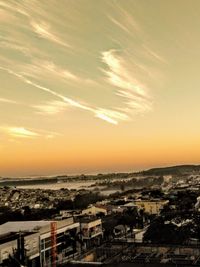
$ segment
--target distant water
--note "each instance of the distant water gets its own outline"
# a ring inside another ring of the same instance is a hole
[[[70,190],[73,189],[77,189],[75,190],[82,189],[87,189],[90,185],[94,184],[94,181],[85,181],[83,182],[75,182],[53,183],[41,184],[25,185],[17,186],[17,188],[32,189],[44,189],[58,190],[62,188],[66,188]]]
[[[84,189],[90,190],[92,191],[97,188],[100,190],[101,194],[107,196],[114,193],[119,190],[112,189],[114,190],[110,189],[106,190],[104,186],[98,186],[91,187],[92,184],[94,184],[94,181],[85,181],[83,182],[72,182],[58,183],[54,183],[50,184],[50,183],[45,184],[41,184],[27,185],[17,186],[17,188],[26,189],[34,189],[53,190],[60,190],[58,189],[66,188],[70,190],[73,189],[77,190]]]

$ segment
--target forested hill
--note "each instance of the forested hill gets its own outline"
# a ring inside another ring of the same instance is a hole
[[[200,173],[200,165],[180,165],[176,166],[164,167],[158,168],[154,168],[144,171],[141,172],[142,175],[182,175],[190,173],[192,174],[192,173],[196,174]]]

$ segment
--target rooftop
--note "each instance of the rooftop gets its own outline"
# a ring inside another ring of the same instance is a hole
[[[0,237],[0,245],[11,241],[15,240],[19,237],[19,233],[11,233],[4,235]],[[26,236],[32,234],[32,232],[28,232],[30,233],[26,233],[24,234],[23,232],[23,236]]]
[[[13,222],[8,222],[1,225],[0,226],[0,235],[4,235],[9,233],[20,232],[29,232],[36,231],[42,227],[47,225],[51,223],[51,221],[17,221]]]

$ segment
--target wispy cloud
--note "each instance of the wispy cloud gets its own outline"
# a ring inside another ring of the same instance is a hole
[[[64,111],[68,105],[65,102],[61,101],[50,101],[46,103],[41,105],[33,105],[33,109],[34,107],[37,111],[37,113],[44,114],[53,115]]]
[[[0,129],[4,131],[6,133],[12,137],[25,138],[35,138],[39,136],[41,136],[36,132],[32,131],[23,127],[1,127]]]
[[[162,63],[167,63],[166,59],[165,59],[157,52],[156,52],[152,49],[146,45],[143,45],[144,50],[148,55],[149,56],[154,59]]]
[[[124,90],[118,90],[117,95],[126,99],[127,99],[126,104],[127,105],[123,108],[120,109],[130,114],[134,112],[135,113],[144,113],[152,110],[152,100],[147,99],[143,97],[141,97]]]
[[[73,107],[81,109],[87,111],[92,112],[95,116],[96,117],[106,121],[112,124],[118,124],[118,121],[112,118],[119,118],[123,115],[119,112],[113,112],[108,109],[104,109],[104,111],[98,108],[95,108],[85,104],[83,104],[80,102],[64,96],[54,91],[53,90],[30,81],[30,80],[25,79],[24,81],[29,84],[33,86],[51,94],[59,98],[69,105]],[[118,113],[118,117],[117,115]]]
[[[52,76],[63,78],[70,81],[76,82],[85,81],[85,79],[78,76],[68,70],[62,68],[49,61],[35,61],[29,65],[23,65],[20,72],[16,72],[9,68],[0,67],[3,70],[18,78],[30,86],[32,86],[48,93],[60,100],[55,100],[42,104],[36,105],[32,105],[37,111],[39,113],[52,115],[64,111],[68,106],[84,110],[92,113],[96,117],[107,122],[115,125],[119,122],[129,120],[132,113],[145,112],[151,109],[151,102],[149,97],[145,90],[139,82],[132,77],[131,70],[127,68],[124,60],[118,56],[116,50],[110,50],[102,53],[102,60],[108,67],[102,71],[106,74],[106,78],[109,83],[118,88],[116,95],[124,99],[122,107],[116,107],[107,108],[91,105],[87,103],[70,98],[61,94],[52,89],[42,85],[38,82],[32,81],[32,78],[37,79],[38,75],[42,72]]]
[[[126,99],[124,108],[120,108],[126,112],[129,111],[129,113],[138,112],[143,112],[147,111],[151,109],[151,103],[152,105],[151,97],[148,95],[146,87],[134,77],[133,71],[129,68],[124,59],[117,55],[117,50],[110,50],[102,53],[102,61],[107,65],[107,69],[102,70],[106,76],[106,80],[112,85],[120,89],[118,89],[115,94]]]
[[[109,123],[117,125],[118,124],[117,120],[115,120],[110,117],[106,115],[105,114],[105,113],[100,112],[96,112],[96,113],[95,117],[99,118]]]
[[[71,98],[69,98],[47,87],[43,86],[28,79],[21,74],[14,71],[6,68],[0,67],[0,69],[5,71],[12,75],[13,75],[21,80],[25,83],[29,85],[39,89],[49,94],[54,96],[63,101],[63,104],[68,104],[69,106],[84,110],[93,113],[94,116],[108,122],[112,124],[118,124],[118,123],[117,119],[121,119],[124,115],[123,113],[116,111],[115,113],[113,110],[107,109],[102,109],[98,107],[93,107],[84,103],[84,104],[78,101]],[[45,110],[47,111],[48,110],[49,112],[48,106]],[[42,108],[44,112],[44,105]],[[60,102],[58,106],[61,106]],[[41,111],[41,107],[40,105],[40,109]]]
[[[69,81],[72,85],[77,84],[84,84],[88,86],[96,85],[95,81],[89,78],[79,74],[75,73],[68,69],[63,67],[56,64],[52,61],[44,60],[34,60],[34,58],[30,64],[24,64],[19,67],[22,69],[21,73],[25,76],[27,76],[33,78],[38,79],[38,77],[44,77],[49,79],[49,76],[52,80],[52,78],[59,79],[60,82],[65,82],[69,83]]]
[[[127,33],[131,36],[133,35],[133,30],[135,34],[136,33],[141,32],[141,27],[135,19],[133,15],[130,14],[123,6],[118,3],[120,2],[113,2],[115,3],[110,2],[111,8],[116,12],[112,12],[112,14],[111,16],[108,12],[107,16],[110,21],[120,29]]]
[[[98,108],[96,111],[96,117],[100,118],[104,120],[114,124],[118,124],[118,121],[122,121],[129,120],[129,116],[123,112],[119,112],[119,111],[108,109]]]
[[[17,104],[17,102],[13,100],[5,98],[0,98],[0,103],[6,103],[13,104]]]
[[[148,93],[143,79],[140,79],[135,75],[134,70],[122,53],[114,49],[105,51],[101,55],[101,59],[105,64],[103,69],[104,78],[98,68],[99,63],[100,47],[95,44],[91,50],[91,41],[83,36],[87,33],[89,37],[93,32],[93,28],[82,27],[82,20],[76,15],[86,14],[88,10],[72,2],[66,5],[70,7],[67,12],[62,8],[67,6],[62,2],[59,7],[55,6],[54,1],[50,1],[49,6],[46,7],[41,1],[32,1],[31,3],[24,1],[19,3],[0,1],[6,16],[8,13],[14,17],[14,21],[7,20],[5,23],[5,33],[1,33],[3,37],[0,45],[7,52],[5,57],[3,53],[3,61],[0,68],[23,81],[22,91],[30,86],[31,90],[36,88],[54,97],[52,101],[47,101],[42,98],[41,102],[33,103],[29,104],[36,110],[37,113],[51,115],[59,113],[70,107],[83,110],[91,115],[107,122],[115,125],[122,121],[130,120],[132,115],[138,112],[142,113],[151,109],[151,98]],[[110,9],[105,9],[102,14],[106,21],[108,28],[116,30],[117,34],[119,33],[116,28],[120,28],[120,33],[117,37],[123,52],[124,31],[127,37],[131,38],[132,32],[136,32],[141,33],[141,28],[133,13],[130,13],[126,6],[116,3],[111,2],[108,6],[113,8],[113,13],[107,13]],[[113,92],[109,91],[108,101],[103,101],[105,91],[109,90],[111,84]],[[99,38],[107,38],[107,32],[101,31]],[[76,53],[72,53],[73,47],[76,49]],[[111,34],[108,39],[116,37]],[[85,22],[90,24],[90,20],[86,19]],[[11,21],[15,28],[10,27]],[[40,37],[40,42],[36,42],[38,41],[36,37]],[[127,45],[131,46],[132,40]],[[40,96],[45,98],[44,93]],[[145,52],[150,55],[150,52]]]
[[[22,45],[14,43],[12,43],[9,41],[4,40],[6,41],[1,41],[0,43],[0,47],[5,48],[11,49],[14,50],[19,51],[24,54],[26,55],[30,55],[30,50],[27,48],[22,46]]]
[[[36,21],[32,20],[31,23],[31,25],[33,29],[33,31],[41,37],[43,38],[51,41],[64,46],[69,48],[70,46],[70,45],[63,41],[57,36],[51,32],[51,28],[49,24],[45,22],[43,22],[37,23]]]
[[[108,17],[110,20],[112,22],[118,27],[122,30],[129,34],[130,34],[130,32],[128,28],[129,27],[127,27],[114,18],[112,16],[108,15]]]
[[[133,78],[134,74],[129,70],[125,67],[125,61],[121,58],[117,56],[117,51],[115,50],[110,50],[102,53],[102,61],[108,66],[108,70],[103,70],[103,71],[107,76],[108,80],[111,84],[121,88],[127,89],[138,95],[144,96],[146,93],[145,91],[137,80]]]
[[[69,70],[61,67],[55,64],[51,61],[37,60],[33,60],[31,63],[31,64],[22,65],[21,67],[23,70],[23,74],[30,77],[37,78],[39,74],[41,77],[41,72],[42,74],[43,75],[52,75],[56,77],[56,78],[60,78],[75,82],[82,80],[79,76],[73,73]]]
[[[8,11],[10,10],[5,10],[8,8],[7,3],[6,5],[5,0],[3,4],[3,2],[0,2],[0,21],[4,23],[5,22],[9,22],[9,21],[14,19],[14,17],[12,13],[10,12]],[[2,9],[5,8],[6,8],[6,9]]]
[[[6,10],[12,12],[16,12],[16,11],[21,14],[24,15],[29,16],[27,12],[23,9],[19,7],[20,4],[16,2],[15,2],[14,6],[13,4],[9,4],[7,0],[7,2],[3,1],[0,1],[0,7],[3,8],[4,8],[4,13],[5,11]]]
[[[20,139],[33,139],[40,138],[51,139],[61,135],[55,132],[52,132],[40,129],[32,129],[21,126],[0,126],[0,132],[4,133],[4,134],[9,136],[11,139],[8,140],[15,140],[15,138]]]

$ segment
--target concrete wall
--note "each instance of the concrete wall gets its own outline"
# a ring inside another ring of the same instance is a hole
[[[26,255],[26,256],[30,258],[35,258],[33,257],[39,256],[39,233],[34,233],[34,234],[27,236],[24,238],[25,243]]]
[[[4,262],[2,261],[8,258],[10,253],[10,255],[13,255],[14,250],[17,249],[17,238],[16,240],[10,241],[0,245],[0,263]]]

